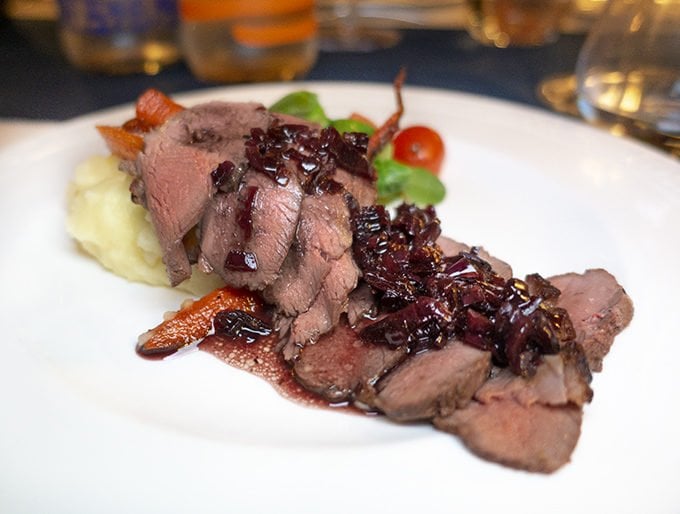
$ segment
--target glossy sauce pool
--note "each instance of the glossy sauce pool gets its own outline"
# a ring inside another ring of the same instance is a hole
[[[259,296],[245,291],[225,287],[214,291],[198,300],[185,301],[179,310],[167,316],[161,324],[140,336],[136,352],[146,359],[160,359],[184,353],[196,348],[211,354],[233,367],[246,371],[267,381],[284,398],[309,407],[333,408],[349,412],[362,412],[344,403],[334,404],[321,396],[306,389],[297,382],[292,368],[284,359],[277,347],[281,342],[278,333],[269,329],[272,325],[271,312],[267,309]],[[226,322],[216,323],[222,314],[227,314]],[[228,314],[236,314],[233,318]]]
[[[277,334],[275,333],[269,336],[260,338],[254,342],[248,343],[241,339],[236,339],[215,335],[208,336],[199,344],[199,349],[213,355],[222,361],[234,367],[248,372],[265,380],[273,386],[277,392],[285,398],[310,407],[335,407],[322,397],[305,389],[296,381],[291,368],[276,349],[279,340]]]

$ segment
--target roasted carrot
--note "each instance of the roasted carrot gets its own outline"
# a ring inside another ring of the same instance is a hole
[[[105,141],[112,154],[128,160],[134,160],[139,152],[143,150],[144,146],[143,133],[162,124],[173,115],[184,108],[173,101],[166,95],[155,89],[147,89],[139,98],[136,104],[136,117],[124,123],[122,127],[106,126],[97,126],[98,131]]]
[[[212,327],[212,321],[217,313],[224,310],[240,310],[251,313],[262,307],[261,301],[253,294],[246,291],[225,287],[216,290],[197,300],[185,302],[180,309],[159,325],[140,336],[138,340],[137,351],[142,355],[148,356],[169,354],[189,344],[202,339],[208,335]]]
[[[130,160],[134,160],[139,152],[143,149],[144,143],[143,138],[139,135],[129,132],[122,127],[106,126],[97,126],[96,128],[105,141],[111,153],[123,159]]]
[[[172,116],[185,108],[176,103],[165,94],[155,89],[151,88],[145,91],[138,99],[136,105],[136,117],[141,123],[151,127],[159,126]]]
[[[133,118],[123,123],[122,128],[127,131],[132,133],[139,134],[145,133],[150,131],[153,127],[145,123],[141,120],[137,118]]]

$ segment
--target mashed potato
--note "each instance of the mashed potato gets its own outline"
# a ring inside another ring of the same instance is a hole
[[[78,166],[68,191],[68,206],[67,229],[85,251],[114,273],[129,280],[159,286],[170,286],[162,259],[162,253],[147,211],[142,207],[131,202],[129,188],[131,178],[118,170],[119,160],[115,157],[94,156]],[[190,279],[181,284],[178,288],[196,295],[202,295],[223,284],[217,276],[204,274],[195,270]]]

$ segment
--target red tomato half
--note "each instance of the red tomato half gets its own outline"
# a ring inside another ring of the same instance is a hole
[[[394,154],[394,159],[405,164],[424,168],[430,171],[436,175],[440,171],[445,152],[443,140],[435,130],[425,126],[411,126],[400,131],[393,140]]]

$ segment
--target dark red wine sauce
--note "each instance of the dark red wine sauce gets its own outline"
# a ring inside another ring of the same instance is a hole
[[[331,404],[320,396],[307,390],[296,382],[291,368],[276,349],[278,338],[276,332],[270,336],[260,338],[251,344],[239,339],[235,339],[214,335],[208,336],[199,344],[199,349],[213,355],[233,367],[246,371],[267,381],[285,398],[309,407],[315,407],[339,409],[344,411],[357,412],[355,408],[349,408],[344,404]]]

